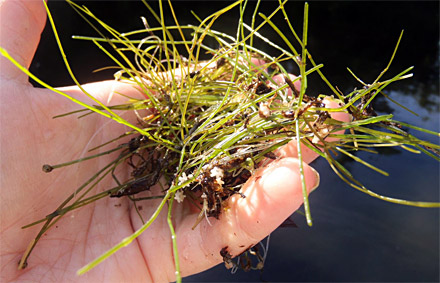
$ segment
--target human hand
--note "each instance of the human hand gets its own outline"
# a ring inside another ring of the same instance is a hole
[[[53,121],[52,116],[76,110],[77,106],[49,90],[32,88],[24,74],[2,56],[1,61],[1,173],[1,242],[0,252],[2,281],[84,281],[88,282],[107,281],[173,281],[175,277],[171,237],[166,219],[166,211],[161,212],[158,218],[138,239],[81,277],[76,276],[77,270],[138,229],[142,224],[131,202],[126,199],[103,199],[68,214],[43,236],[33,252],[26,269],[18,270],[17,265],[28,244],[37,234],[39,227],[35,226],[24,230],[20,228],[51,212],[77,187],[105,164],[114,159],[115,155],[105,156],[60,169],[50,174],[42,173],[41,163],[57,164],[81,157],[86,149],[104,143],[125,131],[124,127],[96,114],[80,119],[70,115]],[[279,154],[283,157],[258,170],[244,186],[242,191],[247,197],[232,196],[229,201],[229,209],[222,214],[219,220],[212,220],[211,225],[204,220],[193,230],[191,229],[198,214],[190,209],[186,202],[175,205],[175,223],[182,275],[186,276],[205,270],[223,261],[219,251],[226,246],[232,255],[237,255],[250,246],[257,243],[277,227],[301,205],[303,200],[295,142],[287,145]],[[40,1],[0,1],[1,35],[1,45],[24,66],[29,66],[39,40],[39,36],[45,23],[45,9]],[[119,92],[134,96],[138,95],[131,86],[110,80],[86,85],[86,89],[101,101],[107,102],[110,92]],[[318,175],[311,167],[303,163],[306,182],[309,191],[318,185]],[[79,100],[90,102],[77,87],[68,87],[61,89]],[[152,215],[159,201],[150,200],[143,205],[142,216]],[[106,189],[115,186],[110,178],[102,181],[97,190]],[[316,158],[316,154],[305,149],[303,159],[309,162]],[[116,104],[124,102],[124,97],[113,96],[112,103]],[[145,193],[154,195],[158,190]],[[346,116],[337,117],[342,121]]]

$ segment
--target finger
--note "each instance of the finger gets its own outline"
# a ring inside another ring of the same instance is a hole
[[[61,91],[87,104],[97,104],[86,94],[89,94],[102,103],[106,105],[114,105],[123,104],[128,102],[127,96],[136,99],[148,99],[149,95],[158,95],[156,83],[139,78],[135,79],[130,79],[129,81],[109,80],[81,85],[82,89],[76,85],[57,88]],[[189,74],[195,70],[195,66],[191,66],[190,68],[176,68],[171,71],[155,73],[155,78],[162,84],[167,81],[178,80],[189,75]],[[200,61],[197,66],[199,68],[203,67],[214,68],[215,66],[215,62],[205,61]],[[264,60],[252,58],[252,63],[258,66],[263,64]]]
[[[331,118],[342,122],[350,122],[352,118],[352,116],[346,112],[330,112],[330,114]],[[326,108],[338,108],[341,106],[339,101],[331,97],[327,97],[323,100],[324,104],[325,102]],[[328,141],[333,141],[338,140],[337,138],[329,137],[325,140]],[[343,130],[335,132],[335,134],[343,134],[345,130]]]
[[[287,82],[286,76],[282,74],[278,74],[273,77],[273,79],[278,85],[289,84],[288,93],[289,97],[290,96],[294,95],[294,91],[298,93],[299,93],[301,87],[301,83],[297,76],[289,74],[287,79],[290,79],[291,84]],[[292,157],[297,158],[298,156],[297,140],[293,139],[292,141],[275,152],[276,155],[280,157]],[[307,163],[311,162],[320,155],[305,145],[301,144],[301,148],[302,160]],[[348,122],[351,118],[350,114],[343,112],[330,112],[330,116],[334,119],[343,122]],[[340,107],[337,101],[330,97],[326,97],[323,101],[327,108],[336,108]],[[338,140],[332,137],[327,137],[326,140],[327,142]],[[340,135],[344,131],[340,131],[335,133]],[[291,83],[293,86],[294,90],[292,88]]]
[[[72,86],[57,88],[61,91],[69,95],[74,98],[90,105],[92,104],[96,104],[96,102],[90,98],[87,94],[91,95],[93,97],[97,100],[106,105],[115,105],[124,104],[130,101],[128,97],[136,99],[145,99],[145,96],[142,92],[139,86],[134,83],[130,83],[113,80],[106,80],[108,81],[103,81],[85,84],[81,86],[83,88],[81,89],[77,86]]]
[[[276,155],[280,157],[293,157],[297,158],[298,156],[297,140],[293,138],[293,140],[281,148],[277,152],[276,150]],[[301,144],[301,152],[303,161],[307,163],[311,162],[319,156],[319,154],[303,144]],[[342,112],[330,112],[330,116],[334,119],[342,122],[346,122],[350,121],[351,117],[348,113]],[[329,97],[328,97],[323,100],[327,108],[336,108],[340,107],[337,101]],[[339,140],[337,138],[327,137],[325,140],[328,142]],[[336,134],[341,134],[345,131],[340,131],[334,133]]]
[[[171,71],[154,73],[155,78],[151,80],[148,80],[138,77],[127,80],[109,80],[85,84],[80,87],[76,85],[57,88],[61,91],[79,100],[88,104],[95,103],[87,94],[89,94],[102,103],[106,105],[113,105],[124,104],[128,102],[130,98],[138,99],[140,100],[147,99],[151,96],[155,96],[159,94],[159,91],[156,85],[163,85],[167,82],[180,79],[186,76],[194,70],[194,68],[176,68]],[[199,64],[204,67],[207,62],[203,62]],[[151,71],[149,75],[153,74]]]
[[[294,95],[293,91],[300,93],[299,92],[301,87],[301,83],[297,76],[290,74],[289,73],[288,79],[293,83],[295,90],[293,90],[289,84],[288,92],[288,96],[292,96]],[[286,76],[282,74],[278,74],[273,77],[273,79],[277,85],[281,86],[287,83],[286,78]]]
[[[211,226],[207,221],[203,221],[193,230],[189,227],[193,226],[194,218],[187,217],[180,227],[178,238],[180,261],[183,275],[190,275],[206,269],[221,262],[220,250],[226,247],[231,255],[236,256],[251,246],[255,245],[275,229],[303,203],[302,187],[299,171],[299,160],[294,158],[286,158],[275,161],[264,168],[259,169],[246,183],[243,187],[244,198],[237,195],[231,197],[228,203],[228,209],[222,212],[218,221],[211,219]],[[311,167],[303,162],[306,186],[309,192],[318,186],[319,176]]]
[[[45,25],[46,19],[46,12],[42,1],[8,0],[2,0],[0,3],[0,46],[7,50],[10,55],[22,65],[28,68],[29,67],[39,42],[41,33]],[[0,76],[5,79],[11,79],[27,83],[27,76],[17,68],[5,57],[1,56],[0,61],[1,69]]]

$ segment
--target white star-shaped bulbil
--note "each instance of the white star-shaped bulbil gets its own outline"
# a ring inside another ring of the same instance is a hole
[[[184,198],[186,197],[183,191],[184,190],[178,189],[180,190],[177,190],[175,194],[174,199],[179,203],[183,202]]]
[[[178,184],[179,186],[184,183],[190,179],[194,178],[192,174],[189,174],[188,177],[184,171],[178,178]],[[184,186],[185,187],[189,187],[190,183]]]
[[[224,172],[221,168],[217,167],[215,167],[211,169],[210,174],[211,177],[219,178],[223,178],[224,174]]]
[[[222,179],[224,175],[224,170],[218,167],[215,167],[211,169],[210,174],[211,177],[215,177],[216,178],[216,182],[221,186],[225,183],[224,182]]]

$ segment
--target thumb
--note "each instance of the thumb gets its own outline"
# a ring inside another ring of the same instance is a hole
[[[182,272],[185,276],[199,272],[219,263],[223,260],[219,253],[221,249],[227,247],[228,252],[233,256],[237,256],[251,246],[255,245],[273,231],[287,218],[303,204],[302,186],[298,159],[289,157],[277,160],[253,174],[243,187],[242,191],[246,197],[244,198],[238,195],[231,197],[227,209],[221,213],[219,221],[212,221],[212,227],[206,220],[199,224],[194,231],[188,231],[178,238],[181,254],[186,254],[191,256],[181,258]],[[319,175],[314,169],[305,163],[303,164],[306,185],[309,193],[319,185]],[[190,248],[198,245],[202,247],[198,251]],[[191,249],[191,252],[186,252],[185,249]],[[189,225],[181,225],[185,227]]]
[[[44,27],[46,20],[46,12],[42,1],[8,0],[0,0],[0,46],[8,51],[8,53],[23,66],[29,67],[39,42],[41,33]],[[15,80],[26,83],[28,79],[26,75],[17,68],[4,57],[0,56],[1,78]]]

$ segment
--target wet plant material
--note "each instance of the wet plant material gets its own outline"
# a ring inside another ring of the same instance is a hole
[[[122,247],[127,245],[147,229],[167,204],[169,210],[168,219],[173,239],[173,249],[176,267],[176,279],[180,281],[179,265],[171,209],[183,201],[190,201],[200,208],[199,218],[194,219],[194,228],[203,220],[216,221],[227,207],[227,200],[233,195],[247,196],[240,191],[255,169],[277,158],[276,150],[293,140],[298,143],[298,159],[302,160],[301,148],[308,148],[327,160],[334,172],[351,187],[377,198],[399,204],[422,207],[439,207],[438,203],[397,199],[380,195],[363,186],[336,158],[340,155],[344,155],[382,174],[387,173],[355,155],[359,151],[376,153],[375,148],[397,147],[416,153],[424,153],[439,161],[439,145],[420,139],[409,133],[408,129],[439,136],[438,133],[394,120],[392,115],[378,115],[372,107],[372,100],[379,95],[385,95],[384,90],[389,84],[411,77],[411,67],[387,79],[382,79],[394,58],[402,33],[387,66],[374,82],[366,85],[349,70],[364,87],[344,95],[327,80],[321,70],[323,64],[316,64],[307,47],[308,5],[304,6],[304,19],[302,37],[293,29],[282,1],[276,10],[267,15],[258,11],[258,1],[250,25],[243,22],[247,1],[238,1],[202,20],[195,15],[198,25],[180,25],[170,3],[174,25],[164,25],[163,3],[158,1],[159,15],[148,3],[143,2],[157,22],[157,28],[149,25],[154,21],[143,19],[139,30],[122,34],[96,18],[87,8],[69,1],[73,8],[85,18],[101,36],[95,38],[76,36],[78,40],[89,40],[112,58],[117,69],[115,80],[129,84],[143,93],[144,99],[128,97],[125,105],[107,106],[94,99],[97,105],[86,105],[47,85],[20,66],[2,48],[2,53],[40,84],[82,105],[84,109],[62,115],[103,115],[130,128],[127,133],[115,133],[115,139],[97,148],[109,147],[116,142],[119,146],[97,154],[91,149],[88,157],[56,165],[43,165],[43,172],[50,172],[58,168],[119,151],[118,157],[95,173],[70,195],[54,212],[24,228],[44,223],[39,233],[29,246],[18,267],[24,268],[33,249],[43,234],[67,213],[103,198],[128,198],[134,202],[149,199],[162,199],[157,209],[138,231],[80,270],[81,274],[91,269]],[[263,268],[264,259],[257,245],[247,249],[234,260],[226,247],[219,251],[227,267],[246,270]],[[211,29],[215,20],[231,9],[239,9],[240,17],[235,36]],[[316,71],[329,88],[316,97],[307,95],[307,77]],[[269,25],[281,38],[288,48],[284,49],[270,41],[258,31],[265,25]],[[94,194],[93,189],[104,178],[113,178],[117,186]],[[265,53],[253,44],[255,37],[279,51],[275,56]],[[285,17],[291,35],[285,35],[271,20],[277,16]],[[288,60],[294,62],[300,69],[299,77],[293,79],[283,67]],[[308,225],[312,222],[305,181],[303,176],[304,209]],[[332,119],[331,112],[345,112],[351,114],[352,120],[347,123]],[[131,111],[137,116],[137,123],[131,124],[118,115],[118,111]],[[130,168],[130,177],[121,181],[115,172],[118,167]],[[139,195],[155,186],[162,188],[157,196],[146,198]],[[330,97],[339,103],[339,108],[325,108],[324,99]],[[48,14],[61,51],[65,55],[49,10]],[[67,61],[64,55],[65,64],[78,86]],[[200,60],[201,54],[208,54],[210,59]],[[301,81],[301,87],[294,87],[297,81]],[[215,42],[217,47],[213,47],[207,41]]]
[[[226,268],[231,269],[231,273],[235,273],[239,269],[243,270],[247,272],[253,270],[262,270],[264,267],[264,263],[266,258],[268,245],[269,241],[267,241],[265,247],[261,242],[254,246],[249,247],[243,252],[235,257],[230,254],[227,246],[221,249],[220,254],[222,257]]]

